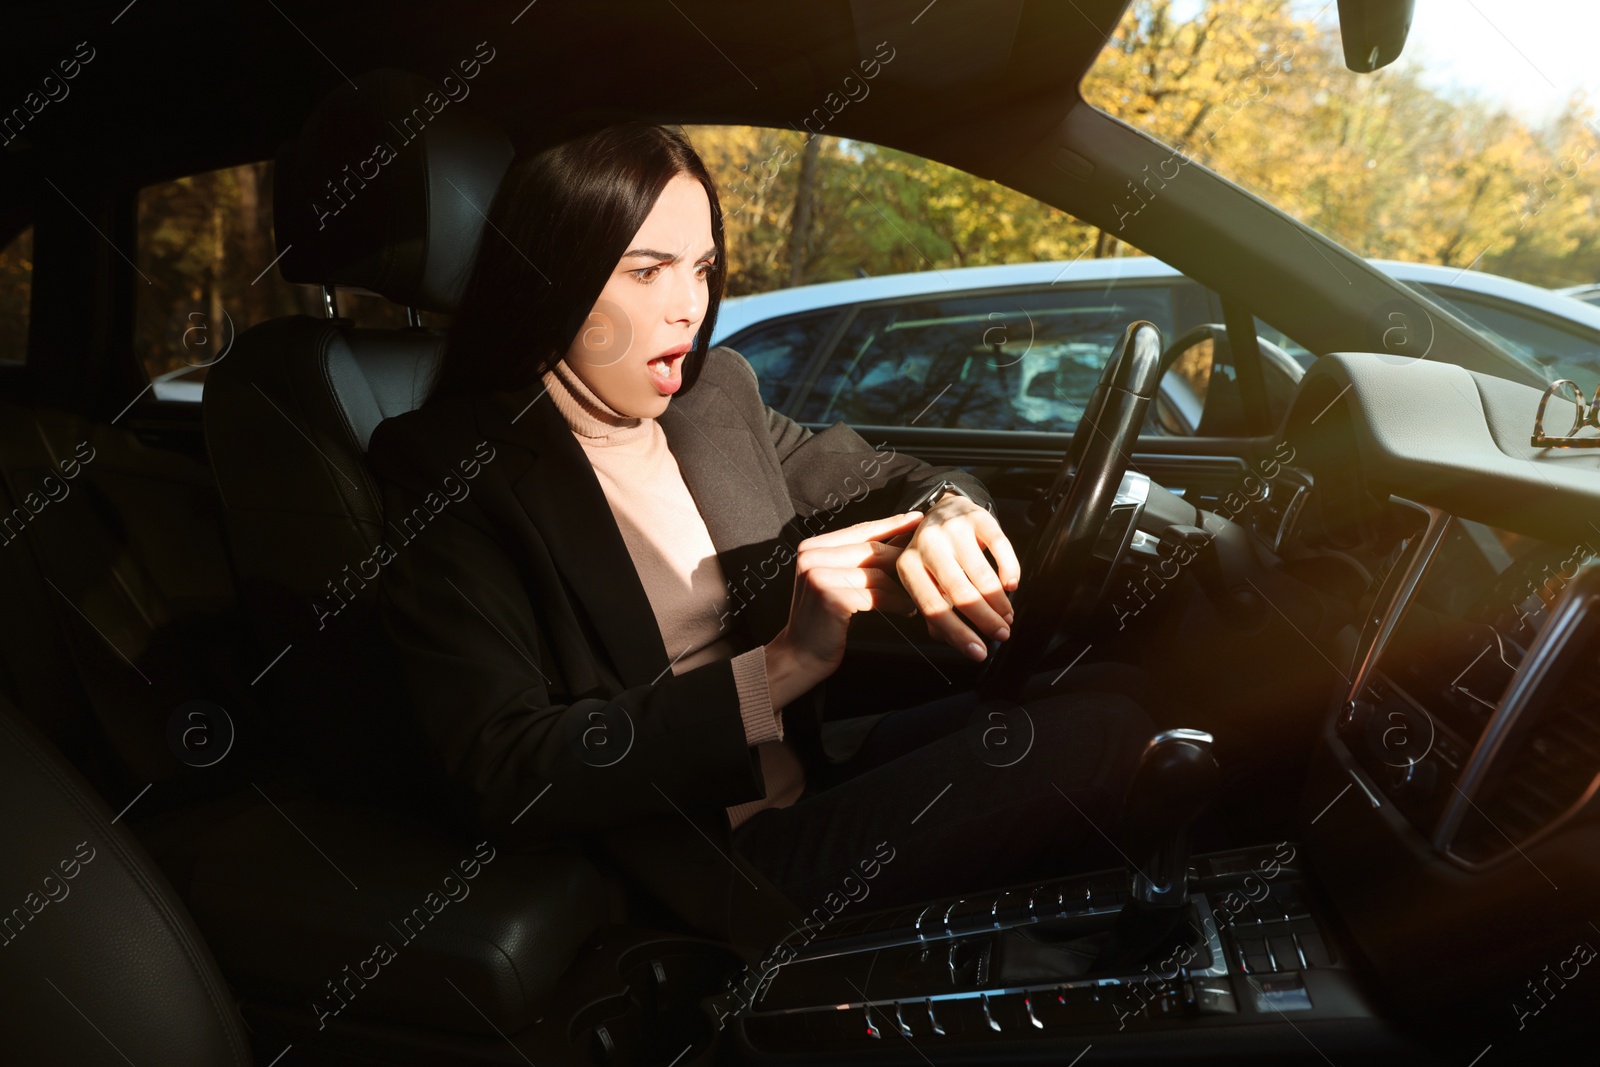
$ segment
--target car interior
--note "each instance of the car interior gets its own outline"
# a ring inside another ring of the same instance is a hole
[[[645,2],[163,6],[149,1],[12,9],[4,100],[23,101],[47,63],[78,56],[72,93],[4,128],[0,249],[27,240],[26,317],[0,335],[0,575],[13,609],[0,614],[0,1062],[23,1064],[547,1064],[1371,1062],[1485,1064],[1572,1049],[1600,990],[1582,970],[1600,936],[1599,562],[1599,451],[1531,445],[1533,424],[1582,438],[1585,412],[1451,311],[1197,163],[1135,217],[1118,218],[1118,197],[1167,146],[1084,102],[1078,85],[1124,13],[1124,0],[762,5]],[[1112,229],[1219,295],[1219,321],[1169,337],[1138,305],[1085,306],[1113,350],[1103,366],[1016,367],[1007,394],[1084,413],[1055,432],[912,424],[944,382],[1007,371],[981,352],[930,349],[913,320],[885,323],[817,420],[851,422],[872,442],[979,475],[1026,567],[1014,638],[980,664],[881,615],[861,618],[825,699],[832,722],[972,689],[1012,703],[1035,672],[1136,678],[1158,729],[1129,788],[1117,862],[971,896],[879,909],[868,898],[765,946],[701,936],[582,841],[525,854],[467,836],[450,813],[459,797],[420,751],[368,564],[388,520],[364,452],[377,424],[420,403],[478,243],[497,239],[484,214],[513,156],[622,119],[789,128],[883,40],[899,48],[866,102],[833,115],[828,131],[955,166]],[[272,163],[252,267],[305,288],[307,300],[216,334],[199,403],[161,395],[138,356],[140,189],[264,160]],[[1347,57],[1390,62],[1405,40],[1404,2],[1340,0]],[[1213,346],[1202,421],[1179,434],[1161,425],[1162,383],[1200,342]],[[1428,358],[1398,357],[1386,342],[1396,314],[1428,331]],[[477,56],[470,94],[430,110],[442,76]],[[1296,383],[1259,317],[1317,358]],[[385,135],[403,144],[375,177],[359,163]]]

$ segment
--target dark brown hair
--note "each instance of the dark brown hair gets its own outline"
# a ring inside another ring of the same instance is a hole
[[[700,157],[679,129],[632,121],[610,126],[531,154],[520,154],[511,164],[494,197],[466,288],[449,330],[445,351],[426,400],[457,394],[516,390],[531,385],[564,357],[614,269],[671,178],[683,173],[701,182],[708,197],[716,258],[708,277],[708,304],[695,344],[683,363],[681,394],[693,386],[703,364],[726,283],[726,262],[723,221],[716,189]]]

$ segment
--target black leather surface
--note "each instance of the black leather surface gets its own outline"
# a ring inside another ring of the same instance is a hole
[[[296,141],[281,148],[275,164],[273,211],[280,272],[291,282],[356,286],[421,310],[453,311],[474,257],[486,212],[514,152],[508,137],[493,124],[466,109],[425,78],[394,70],[377,70],[358,77],[354,85],[340,85],[308,119]]]
[[[271,566],[274,554],[297,578],[289,582],[301,596],[326,595],[326,581],[339,578],[342,566],[357,563],[375,543],[382,520],[378,490],[362,459],[373,428],[386,417],[417,407],[443,344],[443,335],[431,330],[360,330],[347,323],[298,316],[261,323],[240,336],[233,352],[209,372],[203,402],[209,451],[232,519],[243,513],[293,514],[332,540],[320,570],[306,567],[318,546],[294,542],[250,563]],[[235,523],[227,531],[231,541],[251,532]]]
[[[411,821],[310,800],[254,807],[216,830],[204,846],[188,894],[197,921],[241,994],[304,1007],[308,1020],[385,1020],[474,1033],[514,1033],[533,1021],[529,1004],[553,989],[586,938],[607,918],[607,895],[597,870],[584,856],[569,852],[518,854],[415,829]]]
[[[408,729],[405,695],[373,616],[379,567],[372,554],[383,535],[382,504],[364,458],[366,442],[381,419],[416,406],[442,343],[442,334],[428,330],[363,330],[344,323],[300,316],[269,321],[249,329],[209,374],[203,401],[208,450],[223,502],[224,526],[235,570],[238,597],[253,623],[262,675],[256,685],[272,712],[277,747],[299,755],[301,763],[331,794],[401,799],[414,795],[427,769]]]
[[[256,803],[194,844],[186,896],[218,958],[242,995],[299,1010],[317,1028],[356,1018],[491,1035],[525,1027],[530,1003],[554,986],[594,927],[624,910],[618,884],[571,852],[475,857],[472,839],[444,828],[425,831],[426,815],[446,809],[426,753],[416,738],[399,670],[373,616],[384,534],[381,499],[364,454],[379,422],[419,405],[444,341],[437,330],[364,330],[347,321],[292,317],[255,324],[209,372],[203,403],[208,448],[221,495],[240,599],[252,616],[264,670],[260,678],[283,748],[312,775],[321,799]],[[308,122],[303,140],[280,153],[274,204],[283,274],[296,282],[354,284],[416,307],[449,311],[483,220],[467,199],[486,209],[511,151],[504,134],[450,104],[319,231],[305,196],[370,140],[372,123],[429,90],[421,80],[391,72],[361,77],[361,91],[340,90]],[[480,864],[475,877],[465,879],[461,863]]]
[[[250,1064],[251,1058],[234,1000],[198,930],[151,858],[124,827],[112,823],[113,813],[39,732],[8,707],[0,708],[0,837],[0,1063],[31,1065],[155,1064],[203,1067]]]
[[[159,783],[134,817],[200,789],[208,792],[236,772],[244,746],[202,777],[180,761],[166,739],[166,726],[176,707],[200,697],[222,704],[243,732],[254,711],[253,693],[234,676],[246,629],[221,541],[221,517],[207,464],[175,450],[153,447],[131,430],[86,419],[74,413],[0,403],[0,482],[4,485],[6,527],[0,538],[15,583],[6,585],[15,619],[0,626],[7,642],[3,655],[17,684],[17,709],[46,734],[104,797],[127,799],[150,782]]]

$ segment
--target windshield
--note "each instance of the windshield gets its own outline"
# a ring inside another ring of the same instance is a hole
[[[1082,85],[1085,100],[1183,152],[1360,255],[1483,272],[1554,289],[1595,283],[1600,277],[1600,129],[1590,98],[1600,76],[1590,53],[1600,33],[1600,10],[1586,0],[1554,0],[1538,5],[1536,22],[1518,0],[1418,0],[1410,39],[1400,61],[1373,74],[1357,75],[1344,66],[1334,4],[1262,0],[1135,0]],[[1598,342],[1589,309],[1578,307],[1579,335]],[[1484,334],[1526,360],[1497,330]]]

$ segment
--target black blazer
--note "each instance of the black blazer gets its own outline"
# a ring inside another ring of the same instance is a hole
[[[508,847],[530,849],[577,836],[599,844],[645,885],[706,934],[749,944],[768,944],[795,917],[795,908],[731,848],[725,808],[766,795],[759,759],[745,740],[731,665],[723,659],[674,676],[656,621],[603,491],[583,450],[540,384],[514,392],[452,397],[381,422],[371,437],[368,460],[383,483],[388,553],[380,549],[382,616],[396,650],[418,724],[475,829]],[[729,613],[723,620],[740,652],[771,640],[787,621],[793,583],[793,545],[824,528],[896,513],[944,477],[984,503],[990,498],[976,477],[871,446],[842,422],[816,434],[764,405],[753,369],[739,353],[719,347],[709,352],[696,385],[673,400],[659,422],[707,527],[730,587]],[[785,732],[813,774],[823,760],[816,693],[783,709]]]

